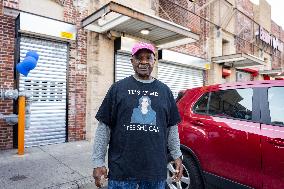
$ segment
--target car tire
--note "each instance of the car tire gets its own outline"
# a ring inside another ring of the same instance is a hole
[[[179,183],[172,181],[171,177],[172,175],[172,171],[169,170],[173,168],[174,168],[174,164],[171,160],[168,164],[168,176],[167,180],[166,189],[203,189],[204,187],[201,175],[200,174],[199,170],[194,160],[189,156],[184,156],[183,165],[184,167],[183,176],[180,183]]]

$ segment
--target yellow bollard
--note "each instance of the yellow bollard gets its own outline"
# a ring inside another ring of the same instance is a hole
[[[18,101],[18,155],[24,155],[24,139],[25,123],[25,96],[19,96]]]

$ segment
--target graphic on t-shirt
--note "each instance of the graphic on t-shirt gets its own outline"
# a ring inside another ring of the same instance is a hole
[[[151,99],[147,96],[142,96],[139,100],[139,105],[138,107],[133,109],[133,112],[131,118],[131,123],[148,124],[152,125],[156,125],[156,112],[152,109],[151,104]]]

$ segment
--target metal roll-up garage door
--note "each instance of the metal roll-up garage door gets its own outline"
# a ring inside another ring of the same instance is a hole
[[[164,83],[168,85],[168,86],[172,91],[175,98],[177,97],[179,91],[182,90],[197,87],[203,86],[204,81],[203,76],[203,70],[199,69],[195,69],[190,67],[167,62],[159,61],[158,68],[158,79]]]
[[[133,75],[134,73],[130,59],[131,59],[131,54],[127,52],[123,51],[117,51],[115,54],[115,82],[127,77]]]
[[[20,37],[20,55],[21,61],[23,60],[27,51],[33,50],[37,51],[40,57],[39,58],[36,68],[29,73],[28,77],[20,75],[19,82],[19,91],[23,90],[30,91],[32,94],[30,106],[30,120],[25,131],[25,147],[58,143],[62,143],[66,141],[66,88],[67,56],[68,48],[66,43],[55,42],[27,37]]]

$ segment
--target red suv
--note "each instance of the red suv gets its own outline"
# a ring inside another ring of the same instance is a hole
[[[168,178],[168,186],[171,188],[224,188],[228,189],[241,188],[284,189],[284,81],[278,80],[273,81],[254,81],[242,83],[226,84],[201,87],[187,90],[183,92],[183,96],[177,102],[182,120],[179,126],[179,131],[181,143],[181,147],[184,155],[184,175],[180,183],[174,183]],[[168,164],[169,175],[172,169],[171,164]]]

